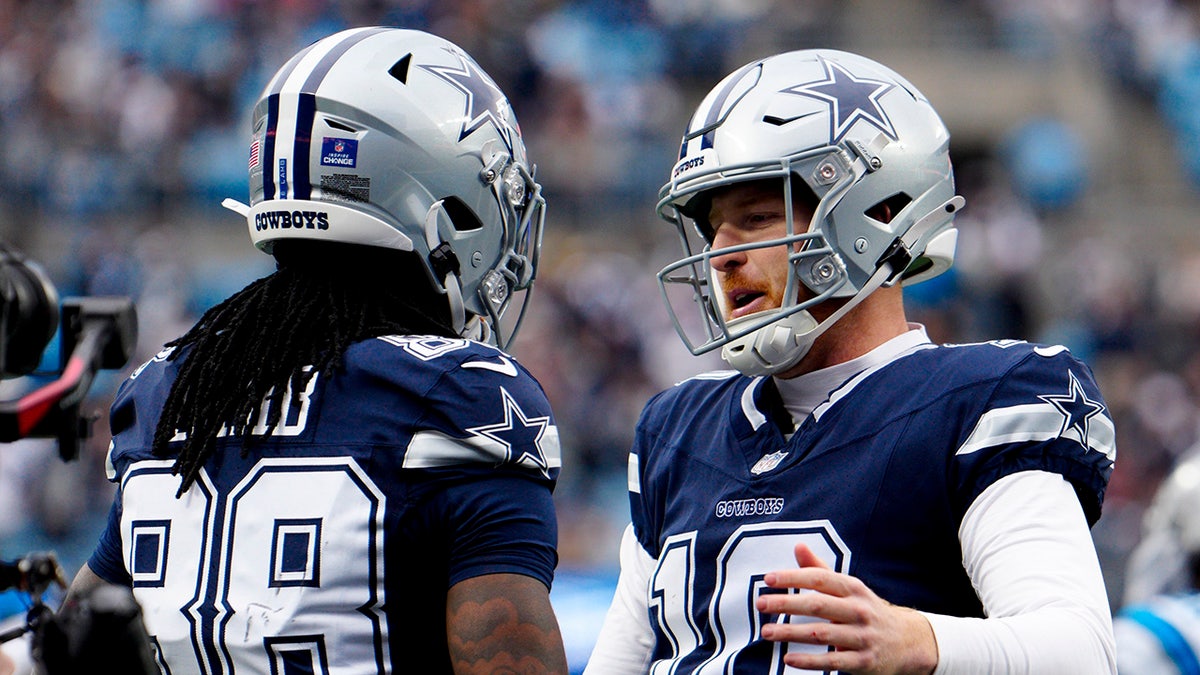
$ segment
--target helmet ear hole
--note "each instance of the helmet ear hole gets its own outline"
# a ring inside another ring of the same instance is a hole
[[[912,198],[901,191],[875,204],[864,212],[865,216],[884,224],[890,223],[896,215],[912,202]]]
[[[470,208],[459,198],[455,196],[447,196],[442,201],[442,208],[450,219],[456,232],[467,232],[482,229],[483,224],[475,212]]]

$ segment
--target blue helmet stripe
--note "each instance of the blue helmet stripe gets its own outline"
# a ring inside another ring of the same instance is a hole
[[[316,91],[335,64],[350,48],[371,36],[389,30],[385,28],[377,27],[360,31],[348,37],[330,49],[312,69],[305,80],[298,95],[295,137],[293,152],[293,199],[310,199],[312,190],[309,159],[311,148],[316,109]]]
[[[311,195],[310,165],[308,160],[312,143],[312,135],[316,109],[316,96],[311,93],[302,93],[298,95],[297,108],[297,124],[293,150],[294,163],[293,170],[293,199],[309,199]]]
[[[378,27],[360,31],[348,37],[330,49],[314,67],[306,79],[300,91],[304,93],[315,93],[320,84],[338,60],[353,46],[373,35],[390,29]]]
[[[1141,606],[1126,608],[1121,614],[1144,626],[1160,643],[1164,651],[1182,675],[1200,675],[1200,661],[1190,645],[1186,637],[1173,625],[1155,613],[1147,607]]]
[[[264,199],[271,199],[275,198],[274,175],[273,170],[277,129],[279,118],[279,94],[271,94],[267,100],[267,124],[262,153],[263,170],[262,174]]]
[[[280,122],[280,95],[295,96],[295,125],[291,148],[292,179],[291,197],[299,199],[311,198],[312,187],[309,161],[316,110],[316,91],[337,62],[349,49],[371,36],[389,30],[380,27],[358,30],[331,47],[306,74],[296,70],[311,51],[312,46],[293,57],[273,80],[268,98],[268,125],[264,151],[263,191],[264,199],[283,198],[288,197],[287,157],[276,157],[278,126]],[[288,81],[298,76],[305,77],[297,94],[283,93]]]
[[[280,93],[284,84],[289,78],[305,55],[312,49],[313,45],[312,45],[293,56],[281,69],[275,76],[271,83],[269,95],[276,95]]]
[[[710,108],[702,128],[708,129],[702,139],[701,150],[713,147],[714,136],[717,122],[724,117],[723,111],[726,102],[734,89],[741,81],[746,73],[752,69],[760,67],[761,60],[744,66],[727,79],[725,85],[721,90]],[[726,115],[728,111],[724,111]]]

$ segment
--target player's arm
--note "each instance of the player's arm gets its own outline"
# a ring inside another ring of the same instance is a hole
[[[592,653],[585,669],[585,675],[625,675],[648,672],[653,648],[653,631],[649,623],[648,596],[649,580],[656,561],[639,545],[631,525],[626,528],[620,546],[620,572],[612,603],[606,615]]]
[[[567,674],[568,668],[561,633],[548,595],[556,562],[557,525],[550,482],[537,472],[517,468],[465,467],[447,472],[440,481],[444,488],[425,505],[437,530],[454,533],[450,540],[445,618],[447,649],[456,675],[479,675],[494,673]]]
[[[942,662],[937,673],[962,672],[987,667],[996,672],[1066,672],[1115,673],[1115,643],[1106,588],[1085,515],[1071,485],[1057,475],[1039,471],[1028,471],[1005,477],[984,491],[970,508],[960,529],[965,565],[989,619],[969,619],[928,614],[937,636]]]
[[[516,672],[534,674],[566,674],[568,669],[560,630],[549,599],[549,591],[541,581],[520,574],[500,573],[471,578],[455,584],[449,591],[447,599],[447,632],[449,649],[454,671],[458,675],[487,674],[501,672]]]
[[[123,501],[119,491],[110,508],[105,529],[101,533],[99,541],[89,560],[82,565],[69,585],[67,592],[61,605],[64,608],[69,607],[71,602],[80,597],[85,597],[100,586],[111,584],[131,585],[122,557],[120,539],[120,521]]]
[[[76,598],[88,595],[92,590],[109,583],[98,575],[89,567],[87,563],[84,563],[75,576],[69,586],[66,594],[62,602],[62,607],[69,607],[72,601]]]
[[[770,587],[810,590],[814,593],[764,595],[757,600],[760,612],[820,617],[828,624],[771,624],[763,628],[764,639],[837,647],[835,651],[808,654],[790,653],[784,658],[790,666],[815,670],[847,670],[858,673],[928,673],[933,662],[938,674],[994,672],[1031,674],[1057,672],[1115,673],[1115,652],[1105,587],[1084,514],[1072,487],[1058,475],[1028,470],[1002,479],[983,492],[968,512],[960,529],[965,566],[985,608],[987,619],[955,617],[917,612],[885,603],[856,578],[831,571],[807,551],[796,551],[799,568],[767,574],[765,582]]]

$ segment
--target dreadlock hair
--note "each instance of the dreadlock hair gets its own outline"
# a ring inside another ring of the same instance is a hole
[[[155,455],[167,456],[169,443],[180,431],[186,436],[171,472],[182,477],[177,498],[190,489],[207,458],[215,451],[217,436],[227,427],[229,435],[242,438],[242,455],[249,453],[250,431],[259,420],[263,405],[267,405],[266,434],[270,434],[280,420],[283,399],[290,386],[294,404],[314,373],[328,373],[340,366],[343,354],[352,343],[377,336],[396,334],[429,334],[455,338],[446,301],[439,296],[414,253],[340,243],[286,240],[274,243],[277,271],[261,278],[207,311],[187,333],[165,345],[174,348],[168,359],[183,359],[158,421],[153,442]]]

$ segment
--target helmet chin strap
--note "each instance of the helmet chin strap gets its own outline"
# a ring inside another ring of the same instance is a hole
[[[474,339],[465,334],[469,332],[477,332],[479,328],[468,327],[465,306],[458,277],[453,269],[448,268],[441,282],[445,289],[450,311],[450,316],[453,330],[457,335]],[[443,209],[443,199],[432,204],[425,218],[424,226],[426,242],[430,251],[435,251],[442,243],[437,226],[438,215]]]
[[[795,311],[767,325],[728,342],[722,350],[722,358],[738,371],[749,376],[775,375],[792,367],[804,357],[822,334],[880,287],[893,285],[913,259],[912,249],[928,232],[962,207],[966,201],[960,196],[955,196],[914,223],[902,237],[897,237],[878,260],[876,269],[858,292],[823,321],[819,322],[806,310]],[[754,313],[727,323],[726,329],[761,319]]]
[[[481,317],[477,315],[473,315],[467,322],[460,336],[469,340],[491,343],[492,337],[492,331],[489,323]]]
[[[792,367],[804,357],[818,338],[835,323],[891,278],[893,274],[890,265],[881,265],[856,294],[823,321],[817,322],[808,310],[796,311],[728,343],[722,350],[722,358],[734,368],[748,376],[775,375]],[[730,322],[727,326],[732,327],[759,318],[752,314]]]

